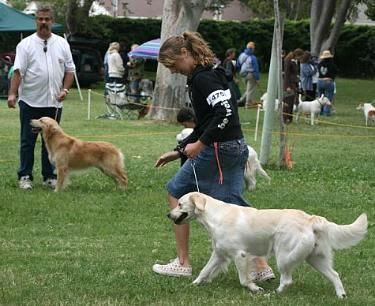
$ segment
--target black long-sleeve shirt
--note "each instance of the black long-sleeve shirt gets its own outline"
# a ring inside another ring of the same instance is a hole
[[[337,72],[337,68],[332,58],[326,58],[328,59],[324,59],[318,64],[319,78],[330,78],[334,80],[336,76]]]
[[[238,113],[237,105],[229,90],[225,75],[225,70],[221,67],[216,68],[198,65],[195,69],[191,77],[188,81],[190,97],[196,117],[196,126],[192,134],[184,140],[180,146],[184,147],[189,143],[199,140],[207,146],[215,142],[221,142],[239,139],[243,138],[243,134],[241,128]]]

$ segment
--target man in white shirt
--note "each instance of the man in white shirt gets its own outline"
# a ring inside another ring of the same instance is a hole
[[[17,92],[19,105],[21,130],[20,137],[20,166],[18,170],[19,185],[21,189],[31,189],[33,179],[34,149],[38,133],[33,133],[29,120],[47,116],[53,118],[59,122],[61,117],[62,109],[62,103],[66,97],[73,82],[75,67],[69,45],[65,39],[52,33],[51,29],[53,24],[53,13],[51,7],[39,7],[36,13],[36,32],[22,40],[17,46],[14,67],[14,74],[12,78],[8,98],[8,108],[16,108]],[[56,181],[53,165],[50,163],[44,141],[42,141],[42,173],[44,185],[54,188]]]

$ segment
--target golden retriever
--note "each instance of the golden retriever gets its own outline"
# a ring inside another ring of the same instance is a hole
[[[367,231],[367,214],[360,215],[355,222],[349,225],[338,225],[322,217],[308,214],[300,210],[290,209],[259,209],[228,204],[201,193],[193,192],[185,195],[179,199],[178,206],[170,211],[168,216],[176,224],[183,224],[195,219],[204,226],[211,236],[213,251],[210,259],[193,283],[198,284],[210,281],[233,260],[239,273],[240,283],[254,292],[262,291],[250,278],[254,256],[268,256],[274,253],[280,276],[280,284],[276,291],[280,293],[292,284],[292,270],[304,260],[326,277],[334,285],[338,298],[345,298],[346,294],[338,273],[333,268],[333,251],[354,246],[363,239]]]
[[[55,165],[57,172],[57,183],[54,191],[61,191],[65,186],[70,171],[84,169],[90,167],[95,167],[101,170],[101,171],[115,180],[121,188],[126,188],[128,181],[127,175],[124,170],[123,155],[121,151],[112,144],[107,142],[87,141],[83,141],[64,133],[62,129],[54,119],[47,117],[41,117],[43,118],[31,120],[31,126],[35,128],[40,128],[45,142],[49,157],[50,162]]]

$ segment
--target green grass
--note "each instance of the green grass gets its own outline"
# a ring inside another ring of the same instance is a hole
[[[348,296],[345,301],[338,301],[331,284],[305,264],[295,270],[293,286],[280,296],[273,293],[278,281],[264,285],[265,294],[253,295],[240,286],[234,266],[211,283],[197,287],[190,284],[193,279],[176,279],[155,275],[150,268],[156,260],[167,261],[175,256],[175,246],[170,222],[166,218],[167,208],[165,184],[178,168],[179,162],[172,163],[161,169],[154,169],[153,164],[161,154],[174,147],[176,134],[182,129],[175,124],[145,120],[114,121],[94,119],[105,111],[99,89],[93,95],[91,120],[87,120],[87,90],[83,91],[85,102],[79,101],[77,91],[73,89],[65,104],[62,125],[66,132],[86,140],[103,140],[112,142],[121,148],[125,155],[130,184],[126,193],[116,189],[112,181],[93,168],[71,178],[72,183],[66,191],[57,194],[41,185],[39,144],[37,149],[34,170],[34,187],[32,191],[22,191],[17,188],[16,173],[18,165],[19,126],[17,110],[9,110],[4,102],[0,101],[0,171],[1,175],[0,194],[0,305],[251,305],[375,305],[373,285],[375,281],[374,203],[375,193],[375,127],[365,129],[363,114],[355,109],[359,103],[374,100],[373,81],[339,79],[337,83],[338,91],[336,102],[337,115],[322,119],[319,125],[312,127],[302,121],[288,126],[288,143],[293,146],[294,168],[289,171],[277,169],[278,144],[277,121],[275,127],[269,165],[265,167],[272,178],[270,186],[259,177],[256,191],[244,194],[256,208],[299,208],[313,214],[322,215],[340,224],[350,223],[362,212],[367,212],[370,226],[366,238],[358,246],[336,253],[335,267],[340,274]],[[193,222],[190,246],[195,278],[210,256],[210,239],[202,227]],[[241,119],[248,143],[259,152],[260,134],[257,143],[253,141],[256,110],[241,109]]]

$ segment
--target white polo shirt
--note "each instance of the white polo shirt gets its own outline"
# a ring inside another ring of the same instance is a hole
[[[19,93],[19,100],[23,101],[30,106],[35,107],[62,107],[62,103],[58,102],[56,97],[63,88],[63,81],[65,72],[75,72],[75,67],[68,42],[63,38],[54,34],[47,40],[47,44],[35,33],[23,39],[17,46],[16,51],[16,56],[14,66],[14,70],[19,70],[22,78],[18,93]]]

